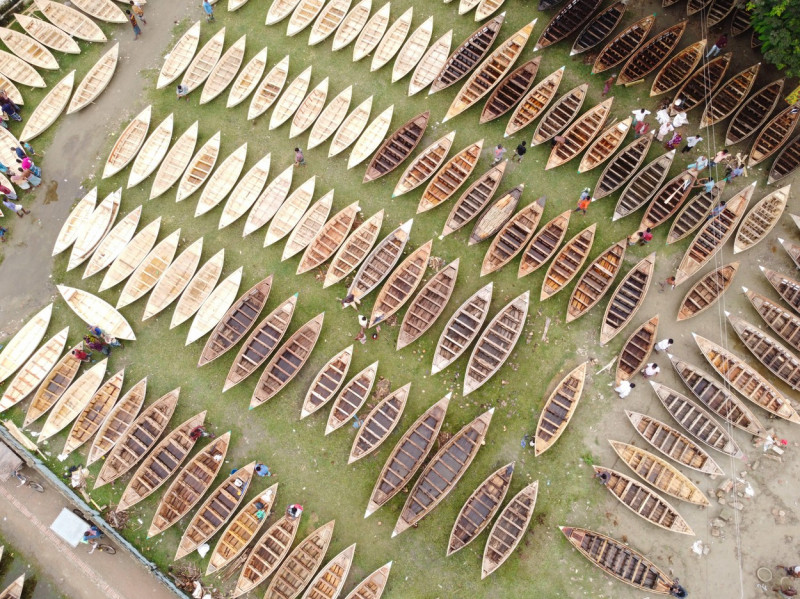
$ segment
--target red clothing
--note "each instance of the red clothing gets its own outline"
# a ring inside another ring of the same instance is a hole
[[[578,203],[578,209],[586,211],[590,205],[591,201],[589,198],[581,199]]]

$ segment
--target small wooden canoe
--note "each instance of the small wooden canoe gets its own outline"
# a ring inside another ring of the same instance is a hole
[[[247,119],[252,120],[266,112],[274,103],[283,89],[288,76],[289,64],[289,55],[286,55],[283,59],[273,66],[267,74],[258,85],[254,93],[249,106]]]
[[[511,218],[519,202],[525,184],[521,184],[504,194],[483,213],[474,226],[469,238],[468,245],[474,245],[481,242],[498,233],[501,229]]]
[[[737,6],[737,2],[734,0],[713,0],[711,4],[708,8],[708,12],[706,17],[707,27],[715,27],[729,16]]]
[[[77,10],[68,6],[49,0],[35,0],[36,9],[40,12],[54,25],[73,37],[90,42],[106,42],[107,39],[100,27],[90,18]]]
[[[345,549],[332,559],[316,574],[300,599],[334,599],[338,597],[348,575],[352,564],[356,544],[354,543]],[[287,596],[279,589],[277,593],[279,597]],[[297,584],[301,587],[295,592],[299,593],[305,581]]]
[[[393,191],[392,198],[397,197],[413,190],[430,178],[446,158],[455,136],[454,130],[430,145],[414,158],[401,176]]]
[[[773,163],[769,173],[768,184],[772,184],[794,173],[800,166],[800,136],[797,136],[782,149]]]
[[[658,96],[673,90],[684,82],[696,68],[705,55],[707,39],[701,39],[680,51],[666,62],[657,73],[650,90],[650,97]]]
[[[25,574],[22,574],[0,593],[0,597],[3,599],[21,599],[25,580]]]
[[[224,45],[225,31],[226,27],[222,27],[197,53],[191,61],[183,74],[181,85],[187,88],[189,93],[201,85],[205,82],[220,59]]]
[[[397,19],[389,26],[375,49],[371,64],[370,71],[374,72],[389,62],[398,53],[406,38],[410,30],[413,14],[413,6],[408,9]],[[432,18],[428,20],[432,31]]]
[[[0,68],[5,78],[18,83],[31,87],[42,88],[46,87],[44,80],[34,68],[22,59],[13,54],[0,50]]]
[[[406,404],[411,384],[410,382],[388,395],[375,406],[364,419],[354,440],[349,457],[348,464],[352,463],[374,452],[388,437],[398,424]]]
[[[526,62],[506,76],[492,92],[484,105],[479,122],[482,124],[496,119],[508,113],[529,91],[536,75],[541,61],[541,56],[537,56]]]
[[[489,283],[467,299],[454,313],[446,325],[439,339],[435,350],[431,374],[435,374],[446,368],[460,356],[477,336],[488,312],[493,290],[493,284]]]
[[[190,344],[207,334],[217,325],[233,303],[237,296],[242,277],[243,267],[239,267],[210,292],[207,297],[198,308],[187,336],[186,346]],[[191,282],[184,292],[184,296],[191,290]],[[182,307],[179,300],[175,313]],[[196,276],[200,275],[199,271]]]
[[[598,180],[593,193],[593,200],[597,200],[609,195],[621,187],[634,174],[645,158],[653,140],[654,132],[651,132],[636,139],[620,151],[605,168]]]
[[[59,66],[57,61],[50,51],[41,43],[25,34],[5,27],[0,27],[0,38],[7,47],[18,57],[35,67],[51,70],[57,70]]]
[[[793,133],[800,117],[800,112],[795,104],[786,108],[770,120],[759,133],[750,150],[747,167],[751,168],[769,158],[783,146]]]
[[[532,146],[542,144],[561,132],[577,114],[583,104],[589,84],[584,83],[566,93],[553,104],[542,117],[533,135]],[[607,115],[607,108],[599,110]],[[601,119],[600,125],[601,127],[605,119]],[[604,102],[613,101],[612,97]],[[605,103],[600,106],[605,106]]]
[[[243,238],[259,229],[272,219],[281,207],[289,192],[295,169],[293,165],[286,169],[269,183],[260,194],[253,204],[246,220],[243,232]],[[308,182],[293,192],[300,194],[300,189],[304,189],[301,194],[305,195],[310,186],[309,181],[316,180],[312,177]]]
[[[341,246],[349,232],[360,210],[358,202],[354,202],[333,216],[328,222],[324,223],[305,248],[303,256],[298,266],[296,274],[301,274],[318,267],[330,258]]]
[[[87,466],[93,463],[104,456],[113,449],[117,442],[128,430],[136,418],[144,402],[147,381],[146,377],[134,385],[111,409],[108,415],[100,426],[88,453]]]
[[[715,124],[727,118],[737,110],[747,97],[754,84],[760,68],[760,62],[735,75],[717,90],[707,103],[700,121],[702,127],[707,127]]]
[[[800,282],[773,270],[760,267],[766,278],[775,289],[784,301],[796,311],[800,315]]]
[[[218,157],[221,138],[221,134],[218,130],[197,152],[190,160],[179,182],[175,201],[179,202],[187,198],[197,191],[210,175],[216,163]]]
[[[785,341],[796,351],[800,351],[800,336],[797,335],[800,331],[800,319],[789,311],[785,309],[765,296],[754,292],[743,287],[743,291],[755,309],[766,323]],[[0,400],[0,409],[2,409],[2,403]]]
[[[300,0],[292,12],[287,26],[286,37],[291,37],[299,33],[309,26],[320,13],[325,3],[324,0]]]
[[[421,281],[426,271],[432,248],[432,239],[412,252],[388,278],[381,289],[375,302],[370,318],[368,328],[373,326],[387,319],[399,310],[411,296]]]
[[[107,196],[97,207],[79,229],[76,241],[73,245],[68,264],[67,271],[74,269],[90,257],[102,240],[105,235],[109,232],[118,213],[121,196],[121,187]]]
[[[93,253],[82,278],[88,278],[108,266],[117,258],[132,239],[141,216],[142,206],[139,206],[118,222],[102,240]]]
[[[553,446],[566,429],[576,410],[584,388],[588,361],[584,362],[570,372],[557,383],[554,389],[545,402],[540,415],[535,435],[535,455],[539,456]]]
[[[404,124],[387,138],[374,154],[366,170],[362,183],[366,183],[377,179],[393,171],[412,154],[420,142],[427,128],[430,117],[430,111],[426,111],[417,115]]]
[[[271,161],[271,152],[267,154],[251,167],[234,188],[224,206],[218,226],[221,229],[236,221],[255,204],[263,190],[268,178]]]
[[[505,130],[504,136],[507,137],[517,132],[530,124],[541,115],[553,99],[563,77],[566,68],[562,67],[555,71],[531,89],[517,106],[511,116]]]
[[[355,42],[353,54],[353,62],[359,61],[372,52],[378,45],[386,32],[389,25],[390,9],[390,2],[388,2],[375,12],[369,19],[358,35]]]
[[[133,422],[128,424],[124,432],[118,433],[117,439],[104,461],[94,486],[97,489],[119,478],[139,462],[156,442],[166,428],[177,404],[181,388],[177,388],[166,394],[145,408]],[[148,495],[164,481],[177,468],[188,453],[193,443],[189,443],[188,436],[192,429],[187,426],[196,427],[204,422],[205,412],[202,412],[185,423],[184,434],[187,440],[185,452],[182,458],[177,452],[178,445],[168,445],[168,439],[177,440],[173,432],[167,436],[156,449],[138,469],[121,498],[120,509],[127,505],[130,497],[139,497],[128,494],[135,488],[141,477],[142,491]],[[159,450],[168,448],[174,453],[164,455],[170,460],[160,460]],[[151,476],[143,476],[145,469],[152,470]],[[179,457],[178,463],[173,466],[171,461]],[[144,400],[144,387],[140,393]],[[147,466],[151,462],[156,468]]]
[[[9,382],[0,399],[0,411],[4,411],[12,407],[27,397],[41,383],[56,364],[65,346],[69,327],[66,327],[42,345],[23,363],[21,368],[14,378]],[[28,339],[27,333],[24,339]]]
[[[363,301],[364,297],[378,286],[390,273],[399,260],[410,236],[413,218],[398,227],[377,244],[361,265],[348,290],[347,295],[353,295],[356,303]]]
[[[275,107],[270,118],[269,129],[273,130],[281,125],[293,116],[302,103],[304,99],[310,83],[311,78],[312,66],[309,66],[294,79],[287,87],[275,104]],[[260,96],[256,95],[254,101]]]
[[[505,161],[491,168],[466,189],[453,206],[443,228],[441,238],[460,229],[467,224],[474,218],[486,207],[499,186],[503,176],[508,161]]]
[[[292,118],[289,137],[291,139],[301,134],[314,124],[323,109],[327,98],[329,81],[327,76],[305,97]]]
[[[545,205],[545,197],[541,197],[536,201],[524,207],[518,212],[502,227],[493,240],[484,258],[481,269],[480,276],[484,276],[498,270],[512,260],[519,254],[532,238],[543,213]]]
[[[688,20],[684,20],[659,33],[638,49],[628,60],[622,68],[617,79],[617,85],[625,85],[644,78],[660,66],[677,46],[687,27]]]
[[[505,19],[505,13],[502,13],[490,21],[482,25],[465,39],[459,47],[449,56],[439,72],[434,79],[429,94],[438,92],[454,84],[470,73],[486,56],[493,44]]]
[[[451,437],[428,463],[410,492],[391,536],[396,536],[416,524],[440,504],[454,488],[473,461],[484,442],[494,411],[494,407],[479,416]]]
[[[46,375],[37,389],[27,410],[23,424],[23,428],[27,427],[50,409],[64,393],[73,381],[80,367],[81,361],[76,358],[72,352],[78,349],[83,349],[83,343],[79,342],[75,347],[64,355]]]
[[[442,123],[460,114],[478,102],[489,93],[492,89],[512,67],[522,52],[529,38],[536,20],[532,21],[507,39],[478,66],[465,82],[455,97],[442,121]]]
[[[377,360],[352,377],[342,388],[332,405],[325,431],[325,436],[347,424],[356,414],[366,401],[372,389],[377,375],[378,362]]]
[[[334,519],[314,531],[296,546],[276,571],[267,589],[265,596],[273,599],[283,598],[294,599],[309,582],[321,564],[331,541],[335,523]]]
[[[312,352],[319,338],[321,332],[324,316],[324,311],[300,327],[295,332],[276,352],[266,366],[254,390],[250,404],[250,409],[257,407],[272,398],[294,378],[306,363]]]
[[[344,121],[352,99],[352,84],[340,92],[336,97],[334,97],[331,101],[321,112],[312,126],[307,145],[307,149],[311,149],[319,145],[328,139]]]
[[[417,209],[417,213],[425,212],[439,205],[452,197],[455,193],[471,174],[479,160],[484,139],[482,139],[464,148],[444,164],[428,184],[421,197]]]
[[[408,484],[436,442],[447,411],[452,393],[448,393],[424,412],[406,431],[394,447],[375,483],[364,518],[368,517],[390,500]]]
[[[82,11],[94,18],[101,21],[118,24],[128,22],[125,15],[120,8],[110,0],[76,0],[73,4]]]
[[[50,412],[37,439],[37,443],[48,439],[59,432],[74,420],[83,410],[87,406],[100,385],[106,370],[107,359],[103,359],[81,375],[66,391],[57,401]],[[123,375],[119,373],[113,377],[112,387],[118,394]]]
[[[667,237],[667,244],[672,244],[686,237],[705,222],[713,207],[716,201],[721,195],[726,183],[724,179],[715,185],[711,192],[702,191],[688,200],[674,220]]]
[[[505,0],[480,0],[477,7],[475,17],[476,22],[483,20],[490,16],[502,6]]]
[[[540,229],[530,240],[523,254],[518,271],[518,278],[529,275],[543,265],[553,256],[565,237],[572,211],[567,210],[544,225]]]
[[[514,470],[514,461],[501,467],[487,477],[473,492],[467,499],[456,518],[448,543],[447,556],[452,555],[472,542],[489,524],[499,510],[509,489]]]
[[[5,89],[7,94],[12,101],[19,106],[24,105],[24,99],[21,93],[14,83],[4,75],[0,72],[0,84],[4,90]]]
[[[267,247],[275,243],[291,233],[305,216],[307,208],[309,212],[322,210],[321,223],[327,217],[332,201],[332,192],[329,192],[309,208],[313,195],[317,176],[313,176],[305,182],[290,195],[276,212],[268,228],[263,246]]]
[[[162,496],[157,507],[151,524],[148,530],[148,538],[154,537],[170,527],[190,511],[200,500],[211,485],[222,467],[230,442],[230,431],[210,442],[196,454],[192,458],[180,471]],[[233,487],[233,478],[237,476],[238,472],[229,477],[223,484],[223,488]]]
[[[305,396],[300,416],[301,420],[315,412],[328,403],[336,394],[344,383],[353,354],[353,346],[351,345],[333,356],[320,370],[314,378]]]
[[[565,244],[553,261],[545,274],[539,301],[543,301],[551,297],[562,289],[572,280],[587,258],[595,237],[596,223],[581,231]]]
[[[249,143],[245,142],[224,159],[210,176],[198,200],[194,216],[198,217],[208,212],[214,208],[225,198],[235,185],[244,167]]]
[[[119,297],[117,304],[118,309],[122,308],[139,299],[149,292],[163,275],[174,257],[180,238],[180,229],[177,229],[156,245],[141,262],[127,281]]]
[[[453,31],[450,29],[429,47],[417,64],[410,80],[409,84],[408,97],[414,95],[430,85],[441,71],[447,61],[452,42],[452,37]]]
[[[639,209],[650,200],[662,184],[668,173],[677,151],[671,150],[652,161],[634,176],[630,181],[619,197],[612,220],[617,220],[631,214]]]
[[[557,12],[543,30],[534,48],[534,52],[543,49],[559,42],[569,37],[582,28],[602,2],[598,0],[571,0]]]
[[[67,456],[92,438],[110,412],[119,396],[124,373],[124,369],[110,378],[96,391],[77,417],[69,433],[63,449],[59,457]]]
[[[706,372],[695,366],[672,355],[668,355],[676,371],[686,385],[705,407],[728,423],[747,432],[752,435],[761,436],[766,436],[765,428],[747,406],[721,383]]]
[[[196,120],[178,139],[163,159],[154,178],[149,199],[154,199],[168,190],[183,174],[193,155],[198,135],[198,123]]]
[[[418,27],[406,40],[398,53],[393,66],[392,73],[392,81],[393,83],[401,79],[415,68],[425,52],[431,39],[433,28],[433,17],[431,16]]]
[[[562,526],[560,529],[574,547],[588,560],[607,574],[623,582],[640,590],[664,595],[668,595],[673,586],[674,580],[645,556],[634,550],[627,544],[602,534],[580,528]]]
[[[363,131],[355,143],[348,159],[348,169],[353,168],[365,160],[377,149],[389,129],[395,105],[391,105],[376,117]],[[332,143],[332,148],[337,139],[335,137]]]
[[[433,276],[412,301],[402,321],[396,349],[399,350],[415,341],[432,326],[444,310],[452,294],[455,284],[459,268],[459,259],[456,259]]]
[[[734,254],[747,250],[763,240],[775,226],[783,213],[787,203],[791,186],[787,185],[763,198],[749,211],[742,221],[734,240]]]
[[[619,441],[608,440],[612,447],[620,458],[643,480],[665,494],[683,501],[708,508],[710,503],[701,490],[686,476],[668,462],[645,450]]]
[[[713,0],[689,0],[687,4],[687,16],[691,16],[700,12],[707,8],[712,1]]]
[[[337,130],[331,142],[329,149],[328,157],[334,156],[342,152],[356,141],[366,126],[370,116],[373,99],[373,95],[369,97],[356,107],[351,113],[346,116]]]
[[[597,257],[585,270],[576,284],[571,295],[567,309],[566,322],[569,323],[583,315],[598,303],[611,287],[616,276],[622,267],[627,246],[627,239],[623,239],[611,246]]]
[[[655,252],[643,259],[629,271],[616,288],[608,304],[604,315],[600,338],[601,345],[608,343],[630,322],[641,306],[647,294],[654,270],[655,262]]]
[[[605,123],[614,99],[613,97],[604,101],[583,114],[569,126],[563,135],[565,141],[556,145],[551,151],[545,170],[559,166],[571,160],[583,151],[591,142]],[[548,125],[553,126],[554,135],[559,133],[562,126],[560,122],[561,117],[567,118],[565,114],[557,114],[559,108],[564,109],[563,105],[560,101],[551,110],[542,120],[537,131],[541,137],[547,137],[541,133],[547,130]],[[534,134],[534,141],[537,142],[539,138]]]
[[[126,319],[107,302],[82,290],[58,284],[58,289],[68,306],[74,311],[76,315],[90,325],[99,327],[108,334],[121,340],[135,340],[136,337]]]
[[[751,18],[752,9],[750,9],[745,5],[740,5],[735,7],[731,21],[730,32],[730,37],[735,37],[744,33],[752,27]]]
[[[287,516],[284,516],[268,528],[255,544],[246,559],[244,567],[238,579],[232,597],[238,597],[253,589],[260,584],[274,572],[289,552],[299,527],[300,518],[291,519]]]
[[[95,63],[83,78],[76,88],[67,108],[66,114],[71,114],[81,110],[94,102],[107,87],[115,73],[119,58],[119,43],[116,43]]]
[[[684,171],[662,186],[649,204],[641,220],[638,231],[644,231],[648,229],[654,229],[669,220],[682,205],[691,191],[693,185],[696,181],[698,172],[695,168]]]
[[[335,33],[331,48],[333,52],[337,51],[352,43],[361,32],[368,21],[372,5],[372,0],[361,0],[352,8],[342,20]]]
[[[146,305],[142,319],[144,321],[161,312],[180,296],[194,275],[201,257],[203,245],[203,238],[201,237],[188,246],[177,258],[170,262],[156,283]]]
[[[627,2],[620,0],[621,1],[615,2],[596,14],[586,25],[577,36],[570,53],[571,56],[585,52],[595,47],[608,37],[621,21],[627,9]]]
[[[266,20],[266,25],[273,25],[288,17],[300,2],[300,0],[273,0],[267,13]]]
[[[153,131],[143,144],[134,161],[126,188],[130,188],[137,185],[149,176],[158,166],[167,154],[173,130],[173,115],[171,112]]]
[[[42,20],[19,13],[15,13],[14,17],[25,32],[29,34],[32,38],[38,41],[47,47],[60,52],[72,54],[80,54],[80,48],[75,40],[69,35],[54,25]]]
[[[709,220],[701,227],[682,259],[676,274],[676,285],[681,284],[697,272],[703,266],[723,247],[741,219],[757,183],[754,182],[725,203],[724,207],[719,214]]]
[[[5,345],[0,353],[0,383],[8,378],[27,361],[36,350],[46,331],[52,315],[53,304],[51,303],[36,314],[23,325]]]
[[[746,346],[772,374],[783,381],[795,391],[800,384],[800,360],[788,349],[775,339],[744,319],[738,317],[726,312],[729,323]]]
[[[358,266],[371,250],[378,237],[385,211],[381,210],[364,222],[351,233],[338,249],[327,271],[323,285],[323,289],[328,287],[342,280]]]
[[[624,29],[602,48],[595,59],[592,69],[592,74],[597,74],[614,68],[630,58],[633,53],[640,47],[651,30],[655,22],[655,15],[647,15]]]
[[[246,43],[246,35],[244,35],[228,48],[228,49],[219,59],[213,67],[207,77],[205,81],[199,102],[201,105],[211,101],[222,93],[234,79],[243,61]]]
[[[482,578],[486,578],[500,567],[511,555],[522,540],[529,526],[535,506],[538,493],[538,480],[525,487],[510,500],[498,517],[490,531],[484,551],[482,563]]]
[[[38,136],[51,126],[63,112],[68,102],[73,88],[75,71],[73,70],[53,87],[39,103],[29,117],[20,135],[21,140],[29,141]]]
[[[386,564],[368,576],[363,580],[349,593],[345,599],[380,599],[387,584],[392,565],[391,561]]]
[[[152,105],[149,105],[131,121],[122,132],[112,148],[104,167],[102,178],[108,178],[119,172],[134,159],[144,143],[148,132],[152,111]]]
[[[629,380],[634,377],[639,370],[644,367],[653,350],[656,341],[659,319],[658,314],[637,328],[626,341],[621,350],[617,364],[615,381]]]
[[[780,98],[786,80],[782,78],[768,84],[747,98],[734,115],[727,129],[725,144],[729,146],[744,140],[756,132],[772,113]]]
[[[156,89],[162,89],[171,83],[186,70],[193,58],[199,44],[200,34],[200,21],[197,21],[182,35],[167,55],[159,74]]]
[[[721,83],[730,63],[733,54],[729,52],[710,61],[703,65],[686,80],[676,93],[675,99],[684,98],[680,108],[687,112],[701,105],[705,105],[709,97]]]
[[[351,0],[332,0],[323,7],[313,26],[309,36],[308,45],[310,46],[318,44],[328,38],[339,27],[347,13],[351,4]]]
[[[236,77],[233,83],[225,106],[229,108],[236,106],[245,100],[257,87],[263,75],[266,68],[268,50],[266,46],[252,57]]]
[[[597,136],[597,137],[589,146],[580,162],[578,169],[579,173],[587,172],[595,168],[610,158],[624,140],[630,128],[632,121],[632,117],[629,117],[618,123],[613,123]]]

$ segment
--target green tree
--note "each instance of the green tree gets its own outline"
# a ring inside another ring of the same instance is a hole
[[[796,0],[754,0],[748,3],[748,7],[751,11],[751,21],[754,29],[763,43],[761,49],[764,59],[785,72],[788,77],[800,76],[800,9],[800,2]]]

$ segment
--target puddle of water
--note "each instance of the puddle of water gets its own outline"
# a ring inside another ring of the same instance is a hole
[[[50,180],[46,185],[43,203],[45,205],[58,201],[59,197],[57,192],[58,186],[58,182],[54,180]]]

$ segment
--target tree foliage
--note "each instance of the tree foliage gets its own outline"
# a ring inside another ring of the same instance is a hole
[[[761,51],[766,60],[785,72],[787,77],[800,76],[800,9],[800,0],[754,0],[748,3],[748,7],[751,11],[751,21],[754,29],[763,43]]]

